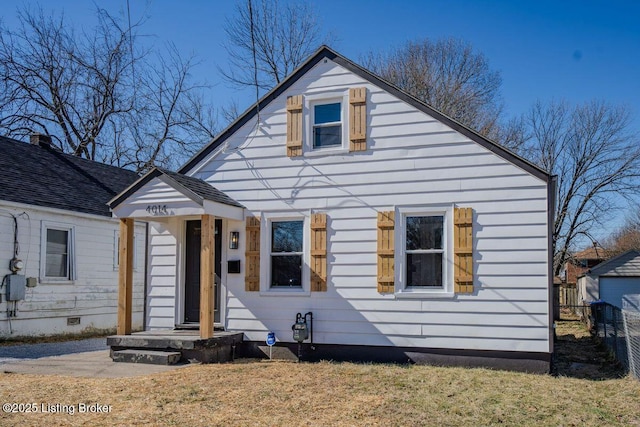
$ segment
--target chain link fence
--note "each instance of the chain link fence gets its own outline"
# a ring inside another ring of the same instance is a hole
[[[623,310],[624,330],[626,339],[628,355],[628,367],[629,371],[635,378],[640,379],[640,312],[634,311]]]
[[[629,363],[627,355],[627,348],[625,331],[622,310],[610,304],[600,301],[591,302],[591,311],[594,331],[599,339],[612,353],[617,361],[621,363],[627,372],[629,369]]]
[[[594,332],[600,340],[611,352],[617,361],[630,373],[635,377],[640,379],[640,312],[624,310],[602,301],[591,302],[591,319]]]

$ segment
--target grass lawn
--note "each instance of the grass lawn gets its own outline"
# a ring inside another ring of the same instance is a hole
[[[262,425],[285,426],[351,425],[414,426],[432,425],[581,426],[640,425],[640,382],[628,377],[618,378],[615,369],[601,371],[597,366],[606,366],[593,351],[576,362],[571,362],[567,354],[560,356],[564,367],[559,376],[541,375],[474,369],[323,362],[318,364],[251,360],[219,365],[196,365],[153,376],[119,379],[92,379],[12,374],[1,374],[0,402],[14,402],[47,404],[75,405],[76,414],[0,414],[0,425],[229,425],[236,426]],[[581,342],[581,326],[570,325],[557,334],[573,344]],[[81,403],[111,405],[110,413],[77,413],[77,404]],[[584,371],[585,366],[597,368]]]

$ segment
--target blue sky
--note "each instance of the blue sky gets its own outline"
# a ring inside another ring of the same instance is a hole
[[[356,62],[369,52],[385,51],[410,40],[455,37],[468,41],[488,58],[491,68],[500,72],[503,80],[502,94],[507,117],[523,114],[537,100],[564,99],[574,104],[594,99],[602,99],[617,104],[626,104],[633,113],[632,129],[640,133],[640,1],[602,0],[529,0],[492,1],[480,0],[394,1],[372,0],[314,0],[313,4],[318,13],[318,21],[335,37],[331,47]],[[195,54],[201,61],[193,74],[196,79],[213,85],[208,97],[214,106],[221,107],[236,101],[241,112],[256,100],[252,89],[241,91],[227,87],[218,74],[216,66],[226,64],[226,53],[223,47],[225,22],[233,16],[235,0],[130,0],[132,21],[147,17],[141,33],[147,35],[146,42],[159,45],[172,41],[184,55]],[[92,26],[95,8],[93,0],[51,0],[40,2],[46,10],[64,10],[66,20],[75,24],[87,22],[87,29]],[[29,0],[3,0],[1,17],[4,24],[11,27],[16,24],[16,6],[38,4]],[[96,4],[114,14],[127,12],[127,0],[94,0]],[[617,212],[612,229],[623,220],[624,212]]]
[[[537,100],[563,99],[576,103],[596,98],[629,105],[634,113],[634,128],[640,129],[640,1],[547,0],[527,1],[443,1],[319,0],[313,2],[320,23],[332,33],[336,40],[330,46],[342,54],[357,62],[369,51],[383,51],[408,41],[427,37],[434,39],[453,36],[467,40],[479,51],[486,55],[492,68],[501,72],[503,80],[502,93],[507,115],[516,115],[525,111]],[[149,35],[148,41],[158,44],[173,41],[184,54],[195,54],[201,61],[194,76],[213,85],[210,97],[216,105],[225,105],[234,98],[242,111],[254,100],[251,90],[241,92],[227,87],[216,71],[216,65],[225,65],[226,53],[222,47],[225,22],[233,16],[234,1],[130,0],[132,20],[147,16],[142,33]],[[47,9],[64,10],[66,19],[73,23],[93,21],[94,2],[86,0],[55,0],[40,3]],[[34,1],[3,0],[2,21],[9,26],[15,24],[16,7],[23,4],[38,4]],[[126,0],[97,0],[96,4],[114,13],[126,11]]]

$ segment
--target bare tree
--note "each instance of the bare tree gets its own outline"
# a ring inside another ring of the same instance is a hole
[[[626,219],[624,224],[603,241],[603,245],[612,256],[615,256],[629,250],[640,250],[640,212],[636,208]]]
[[[502,80],[499,72],[491,70],[487,59],[482,54],[475,51],[469,43],[457,39],[449,38],[433,42],[427,39],[415,42],[410,42],[385,54],[371,53],[364,58],[364,65],[375,73],[433,107],[484,135],[493,138],[499,137],[499,121],[502,110],[502,104],[499,92]]]
[[[631,200],[640,193],[637,180],[640,175],[640,145],[637,138],[630,130],[630,112],[626,107],[611,105],[597,100],[570,108],[565,102],[536,103],[524,119],[530,134],[523,153],[546,170],[557,176],[557,198],[553,236],[555,249],[554,264],[554,274],[559,274],[562,266],[569,257],[571,248],[585,239],[593,241],[596,230],[606,228],[615,209],[619,208],[625,197]]]
[[[190,82],[189,75],[194,64],[192,59],[183,60],[173,48],[166,54],[151,55],[151,50],[138,45],[136,33],[143,23],[139,22],[129,27],[103,9],[96,9],[97,25],[89,32],[77,32],[65,20],[63,15],[55,15],[39,10],[24,9],[18,13],[20,26],[15,30],[0,26],[0,131],[9,136],[23,138],[34,131],[51,135],[57,148],[68,153],[142,171],[157,163],[171,167],[186,158],[191,150],[185,150],[185,141],[191,142],[190,148],[196,149],[209,140],[216,127],[205,114],[206,108],[198,97],[200,87]]]
[[[321,28],[316,19],[317,14],[308,2],[286,0],[282,2],[275,0],[248,0],[236,4],[236,17],[228,22],[225,28],[227,40],[224,46],[229,56],[229,69],[219,69],[226,80],[238,87],[258,86],[260,89],[267,90],[278,84],[316,50],[322,42]]]

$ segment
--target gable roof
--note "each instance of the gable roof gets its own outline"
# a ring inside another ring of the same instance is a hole
[[[27,204],[111,217],[110,211],[106,203],[113,197],[136,180],[138,176],[135,172],[66,154],[48,146],[36,145],[0,136],[0,194],[0,200]]]
[[[576,253],[572,257],[572,259],[577,260],[603,260],[607,259],[610,255],[609,256],[609,251],[601,247],[588,247],[586,249]]]
[[[203,200],[208,200],[226,205],[244,208],[244,206],[203,180],[167,170],[159,167],[155,167],[150,171],[122,192],[108,202],[109,208],[114,209],[141,188],[153,179],[159,177],[186,196],[199,204],[203,204]]]
[[[551,182],[552,178],[550,174],[537,166],[453,119],[399,88],[346,58],[326,46],[322,46],[311,57],[282,82],[271,90],[208,144],[197,153],[179,169],[179,173],[186,173],[203,160],[213,151],[251,119],[292,85],[323,59],[328,59],[343,67],[357,75],[443,123],[501,157],[547,183]]]
[[[601,263],[588,270],[587,275],[592,276],[640,276],[640,251],[636,250],[629,250],[615,257]]]

